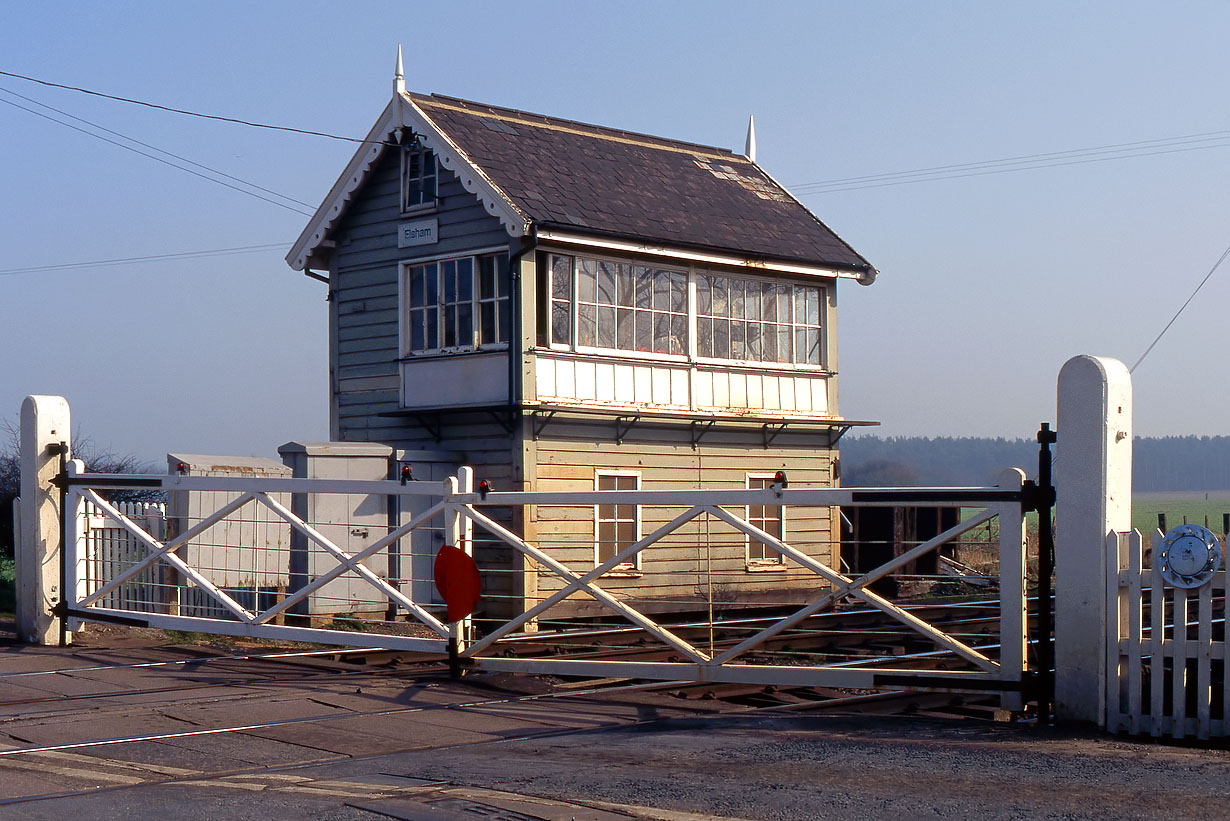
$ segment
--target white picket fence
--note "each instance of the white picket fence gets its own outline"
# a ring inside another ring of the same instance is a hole
[[[79,574],[87,592],[93,593],[109,580],[145,557],[148,549],[134,534],[92,501],[85,500],[84,523],[85,549]],[[166,585],[162,576],[165,569],[157,564],[151,566],[104,595],[101,600],[108,607],[139,612],[153,612],[158,604],[160,592]],[[155,538],[164,539],[166,534],[166,508],[164,503],[118,502],[113,504],[118,512],[139,525]]]
[[[1106,680],[1106,730],[1132,734],[1205,739],[1230,735],[1230,677],[1227,673],[1225,610],[1227,584],[1226,569],[1217,571],[1209,582],[1194,590],[1168,586],[1147,560],[1140,533],[1111,533],[1107,540],[1107,575],[1108,629]],[[1151,547],[1157,552],[1163,534],[1154,531]]]

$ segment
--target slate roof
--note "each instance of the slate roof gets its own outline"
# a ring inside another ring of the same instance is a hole
[[[543,226],[832,267],[845,270],[870,271],[871,265],[749,159],[728,150],[591,125],[448,97],[406,92],[406,96],[529,218]]]

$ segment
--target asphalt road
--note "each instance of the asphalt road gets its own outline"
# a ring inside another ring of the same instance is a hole
[[[402,819],[851,818],[1227,818],[1230,814],[1230,751],[1165,745],[1034,726],[902,717],[842,717],[754,712],[718,702],[685,701],[641,690],[578,691],[530,677],[480,676],[455,682],[436,674],[349,665],[321,658],[196,660],[201,651],[225,657],[227,648],[167,647],[165,637],[153,633],[134,636],[96,635],[80,647],[63,650],[0,643],[0,818],[101,819],[234,818]]]

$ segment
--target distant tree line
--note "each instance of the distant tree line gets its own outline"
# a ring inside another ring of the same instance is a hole
[[[1005,467],[1022,467],[1030,477],[1036,475],[1038,447],[1036,441],[1020,439],[959,437],[882,437],[865,435],[844,437],[840,443],[842,483],[848,486],[965,486],[991,484]],[[1137,492],[1230,489],[1230,436],[1171,436],[1167,437],[1136,437],[1133,455],[1133,487]],[[1056,458],[1062,458],[1060,448]]]

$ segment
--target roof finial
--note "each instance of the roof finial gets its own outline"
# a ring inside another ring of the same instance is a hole
[[[750,114],[744,153],[747,158],[753,162],[756,160],[756,141],[754,121],[754,116]]]
[[[395,96],[405,92],[405,85],[403,65],[402,50],[400,43],[398,46],[393,89]]]

